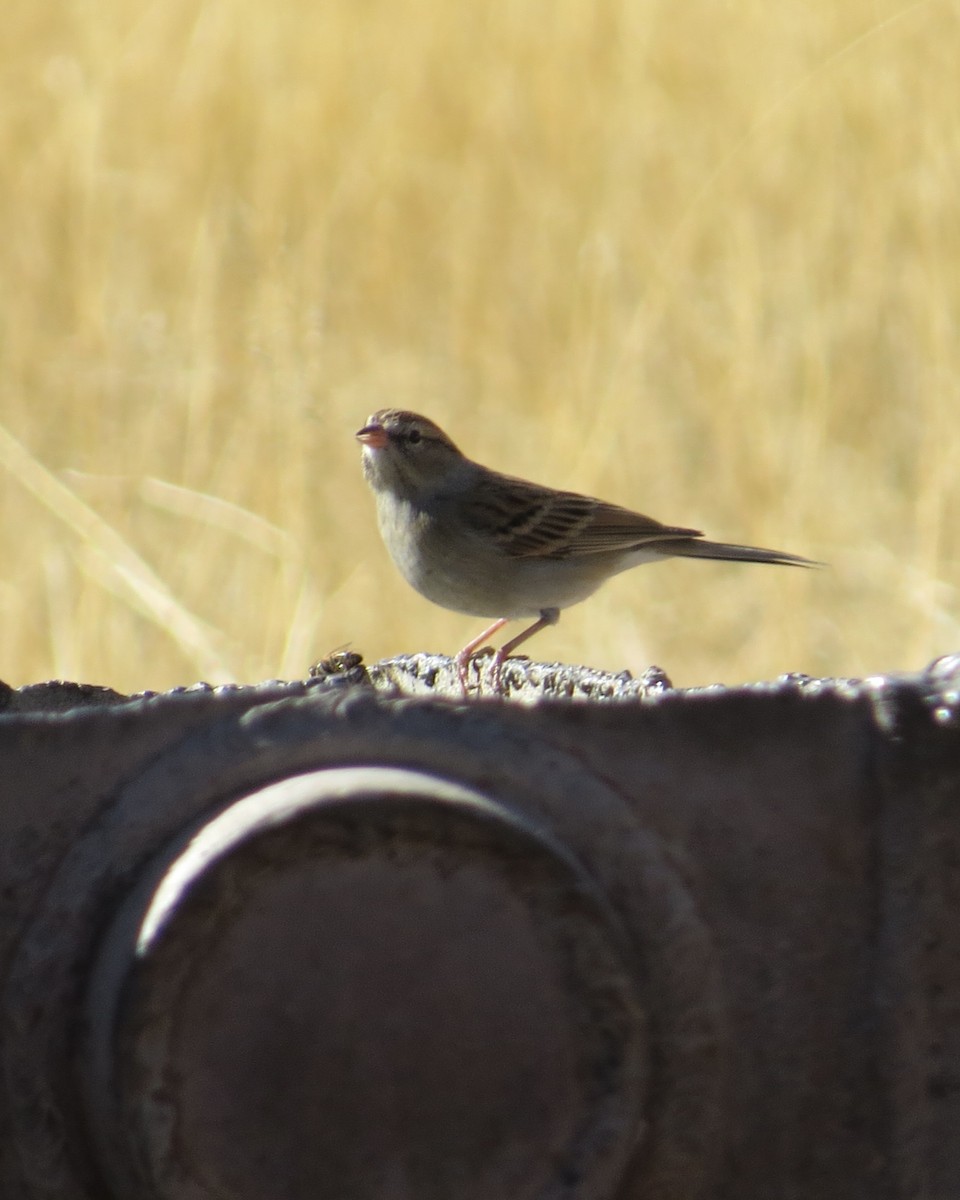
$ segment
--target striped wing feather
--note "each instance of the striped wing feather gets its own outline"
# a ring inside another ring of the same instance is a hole
[[[476,531],[491,536],[506,554],[513,557],[564,558],[575,555],[626,550],[647,543],[670,539],[700,537],[700,531],[664,525],[644,515],[576,493],[554,490],[498,473],[463,503],[462,518]]]

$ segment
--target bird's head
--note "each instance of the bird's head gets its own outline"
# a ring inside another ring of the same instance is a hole
[[[356,434],[363,447],[363,466],[365,475],[375,490],[390,490],[398,494],[414,497],[442,486],[459,465],[467,461],[449,437],[429,418],[405,410],[383,409],[373,414]]]

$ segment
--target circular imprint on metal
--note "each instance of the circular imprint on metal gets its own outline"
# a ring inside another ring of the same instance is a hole
[[[155,865],[151,880],[127,900],[101,945],[88,996],[89,1039],[83,1067],[88,1115],[105,1175],[118,1196],[169,1200],[415,1197],[419,1200],[613,1196],[642,1136],[648,1065],[647,1022],[631,957],[616,915],[571,852],[527,818],[472,790],[415,770],[354,767],[322,770],[271,785],[238,801]]]

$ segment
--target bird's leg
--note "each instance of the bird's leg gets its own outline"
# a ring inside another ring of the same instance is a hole
[[[468,695],[467,669],[471,658],[481,645],[489,638],[501,630],[508,622],[508,618],[500,618],[460,650],[455,659],[458,675],[464,695]]]
[[[539,619],[501,647],[494,656],[493,671],[493,681],[495,694],[501,692],[501,674],[504,661],[523,643],[544,628],[554,625],[559,621],[560,613],[560,608],[548,608],[541,610]],[[482,640],[493,630],[484,633]]]

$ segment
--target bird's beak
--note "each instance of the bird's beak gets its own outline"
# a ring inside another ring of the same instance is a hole
[[[360,429],[355,436],[363,444],[373,449],[381,449],[387,444],[388,436],[383,426],[378,423],[373,422]]]

